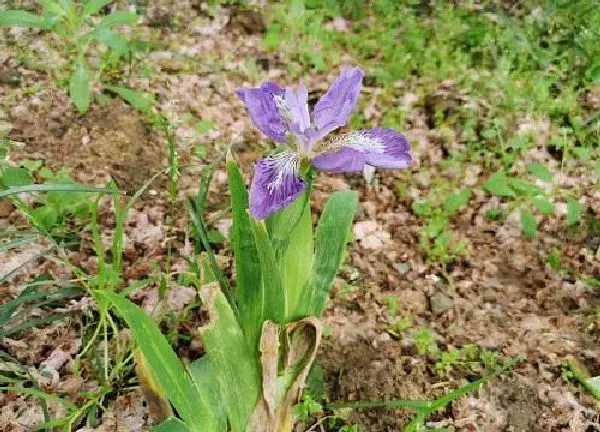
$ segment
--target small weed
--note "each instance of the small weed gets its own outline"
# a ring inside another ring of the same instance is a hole
[[[468,344],[458,348],[450,347],[445,351],[440,351],[438,359],[435,365],[435,370],[440,377],[447,377],[454,372],[460,372],[472,374],[478,374],[494,372],[503,366],[503,362],[497,352],[487,350],[472,344]]]
[[[395,317],[397,313],[398,309],[398,300],[397,296],[389,295],[384,298],[384,301],[386,305],[388,314],[392,317]]]
[[[90,208],[93,202],[89,194],[83,193],[75,193],[68,191],[51,191],[46,193],[38,194],[32,199],[25,200],[18,196],[11,197],[13,204],[27,216],[32,226],[45,235],[49,235],[56,239],[67,240],[72,240],[71,223],[75,220],[84,225],[89,222]],[[75,184],[68,169],[63,169],[55,173],[41,165],[41,161],[25,160],[20,167],[5,166],[1,168],[0,184],[4,187],[9,187],[33,185],[36,178],[48,183],[57,184]]]
[[[312,397],[308,394],[304,394],[301,402],[294,407],[294,412],[298,419],[302,421],[307,421],[310,417],[323,411],[322,405],[318,402],[312,399]]]
[[[425,327],[421,327],[421,328],[411,333],[410,335],[416,346],[417,350],[420,355],[437,355],[439,351],[436,341],[435,335],[429,328]]]
[[[96,16],[107,2],[101,1],[74,2],[70,1],[48,0],[38,2],[42,10],[42,16],[23,10],[7,10],[0,12],[0,27],[14,27],[37,28],[53,32],[60,43],[59,48],[66,57],[66,62],[56,65],[51,69],[57,82],[68,88],[71,99],[79,112],[87,112],[92,98],[91,88],[102,76],[106,71],[118,63],[121,58],[132,60],[134,54],[143,44],[128,40],[114,29],[119,26],[133,26],[139,18],[136,14],[128,11],[116,11],[100,18]],[[88,58],[93,46],[101,45],[107,48],[100,57],[100,63],[91,70],[93,63]],[[69,75],[68,82],[63,82],[65,73]]]
[[[412,317],[408,316],[403,316],[397,319],[387,330],[399,336],[405,332],[405,330],[412,328],[414,324]]]
[[[556,248],[552,248],[548,254],[547,257],[547,261],[549,266],[556,272],[561,272],[565,270],[561,261],[560,251]]]
[[[325,390],[324,373],[319,364],[314,364],[307,378],[306,387],[303,393],[302,400],[294,408],[294,412],[299,421],[310,424],[312,419],[312,425],[305,431],[318,431],[320,426],[324,426],[329,430],[337,430],[358,431],[357,426],[347,424],[342,417],[335,415],[329,415],[330,410],[327,407],[327,396]],[[329,414],[324,415],[325,411]]]
[[[459,348],[449,346],[444,350],[440,349],[437,343],[435,333],[427,327],[423,326],[413,331],[409,331],[412,326],[412,320],[399,320],[388,329],[399,336],[404,334],[411,339],[416,346],[418,354],[435,361],[435,372],[442,378],[446,378],[450,377],[452,373],[483,374],[496,372],[503,367],[505,360],[502,359],[499,353],[485,349],[473,344],[466,344]]]
[[[467,253],[467,244],[465,240],[457,240],[455,234],[449,229],[451,217],[457,213],[463,207],[468,203],[472,195],[471,190],[467,189],[460,192],[452,192],[446,197],[441,205],[437,205],[433,199],[427,201],[413,202],[412,209],[415,214],[426,219],[427,223],[421,231],[420,247],[426,254],[429,259],[434,262],[439,262],[445,265],[453,261]]]
[[[491,175],[484,184],[486,191],[491,195],[510,200],[510,209],[519,209],[522,234],[528,238],[533,238],[538,234],[539,218],[555,215],[555,207],[552,201],[558,198],[559,192],[551,188],[549,192],[528,180],[507,174],[501,170]],[[584,210],[584,206],[570,194],[565,198],[567,210],[566,225],[574,226],[580,223]],[[547,167],[538,163],[531,163],[528,167],[529,174],[539,181],[551,184],[552,176]],[[492,209],[485,215],[491,219],[498,219],[500,214],[496,209]]]

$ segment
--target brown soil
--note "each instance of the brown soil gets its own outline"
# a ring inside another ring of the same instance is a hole
[[[417,248],[418,228],[407,206],[393,197],[394,175],[382,174],[380,184],[371,189],[362,186],[358,221],[376,221],[381,231],[389,233],[376,248],[369,247],[371,233],[354,244],[344,273],[359,275],[352,285],[357,288],[348,295],[336,297],[326,320],[332,329],[332,339],[322,347],[319,359],[328,373],[330,396],[336,401],[364,399],[433,398],[439,389],[432,391],[432,384],[439,380],[427,359],[415,354],[412,342],[404,336],[398,341],[389,341],[389,326],[402,316],[411,316],[416,326],[424,324],[437,333],[439,347],[460,346],[471,343],[511,356],[522,354],[527,358],[509,377],[489,383],[479,394],[453,406],[453,421],[444,423],[465,431],[584,431],[575,425],[599,426],[591,398],[585,396],[581,404],[568,397],[571,387],[561,379],[561,364],[567,358],[576,358],[594,375],[600,373],[600,340],[594,315],[590,315],[600,304],[596,293],[566,275],[560,276],[546,265],[546,257],[551,247],[561,244],[563,265],[588,274],[598,274],[599,264],[585,249],[586,233],[575,237],[563,230],[542,234],[539,240],[529,241],[518,236],[502,239],[498,229],[483,224],[475,213],[470,217],[476,220],[461,228],[472,246],[471,254],[450,267],[451,285],[439,270],[427,266]],[[406,424],[406,414],[397,411],[363,410],[350,416],[367,431],[396,431]],[[385,307],[391,295],[398,300],[397,316],[390,316]],[[458,387],[460,382],[442,384],[445,390]],[[410,360],[414,363],[408,374],[403,366]],[[408,270],[398,271],[398,264],[407,264]],[[324,179],[326,191],[333,179]],[[571,405],[565,408],[566,399]]]
[[[434,399],[443,393],[443,388],[433,389],[430,384],[435,378],[423,363],[414,362],[414,358],[403,353],[396,341],[378,342],[362,338],[351,342],[344,342],[338,339],[327,340],[322,346],[319,361],[328,377],[327,384],[328,396],[332,402],[371,400],[412,399]],[[412,418],[411,412],[391,409],[360,409],[352,411],[347,420],[358,425],[360,429],[376,432],[399,430]]]
[[[38,100],[35,104],[24,104],[16,113],[13,123],[10,140],[25,142],[25,148],[10,154],[14,159],[25,158],[41,158],[51,167],[71,167],[74,175],[83,181],[93,181],[108,175],[124,190],[131,192],[139,188],[153,175],[166,165],[164,140],[145,123],[141,115],[119,99],[110,100],[105,106],[93,105],[85,115],[76,114],[65,95],[54,92],[45,94],[45,100]]]

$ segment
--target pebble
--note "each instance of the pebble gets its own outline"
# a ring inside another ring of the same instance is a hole
[[[430,303],[431,311],[436,315],[441,315],[445,312],[453,307],[453,301],[450,297],[445,294],[441,292],[437,292],[432,296],[430,298]]]
[[[398,272],[401,275],[403,275],[407,273],[411,268],[411,264],[409,263],[394,263],[393,266]]]

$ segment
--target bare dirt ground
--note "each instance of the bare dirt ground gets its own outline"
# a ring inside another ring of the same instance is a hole
[[[518,224],[509,217],[503,226],[482,217],[492,198],[478,194],[456,221],[454,229],[471,244],[468,256],[453,262],[446,275],[438,265],[429,265],[418,247],[421,223],[409,206],[429,188],[428,174],[439,165],[443,148],[436,142],[436,131],[428,128],[425,108],[416,104],[405,132],[413,144],[415,163],[410,172],[379,172],[368,187],[359,175],[319,176],[312,204],[317,214],[327,196],[334,190],[352,188],[360,191],[360,207],[353,230],[355,236],[325,317],[329,335],[320,350],[318,361],[324,369],[330,402],[367,399],[433,399],[474,378],[462,370],[441,378],[435,371],[435,360],[418,352],[409,334],[390,330],[399,317],[412,317],[413,327],[427,326],[434,332],[439,350],[473,343],[506,357],[521,354],[526,358],[512,372],[485,385],[481,390],[456,402],[430,419],[432,427],[452,427],[457,431],[600,431],[598,405],[590,396],[562,378],[562,364],[567,358],[579,362],[593,375],[600,375],[600,332],[597,313],[600,303],[598,294],[573,277],[572,273],[600,276],[600,264],[594,255],[600,241],[598,232],[570,232],[550,217],[540,228],[540,236],[533,241],[520,237]],[[141,30],[162,43],[147,62],[153,73],[149,79],[134,79],[128,84],[154,95],[164,113],[174,125],[183,160],[192,165],[207,163],[191,153],[193,145],[206,145],[209,159],[220,157],[231,145],[249,179],[253,160],[261,153],[261,143],[233,90],[242,85],[256,85],[243,74],[246,58],[258,59],[261,76],[292,85],[277,54],[262,49],[262,17],[224,8],[213,18],[193,2],[181,1],[149,7]],[[95,106],[85,115],[75,114],[67,98],[41,70],[29,69],[19,61],[13,38],[32,38],[29,32],[16,36],[5,31],[0,43],[0,73],[18,77],[19,83],[0,86],[1,121],[9,124],[8,138],[24,144],[10,155],[11,161],[40,158],[50,167],[70,166],[76,179],[99,186],[111,176],[124,190],[135,190],[165,164],[165,141],[135,111],[117,99],[102,107]],[[0,347],[30,368],[53,370],[54,376],[43,388],[69,396],[74,403],[82,401],[81,393],[99,386],[85,367],[80,375],[72,373],[73,361],[81,345],[85,323],[92,318],[89,298],[73,300],[65,308],[73,313],[67,319],[2,340]],[[126,231],[125,280],[138,280],[155,273],[153,264],[165,260],[167,199],[159,182],[131,213]],[[105,401],[107,408],[100,416],[100,425],[94,428],[80,425],[80,431],[131,431],[148,429],[148,414],[138,389],[125,385]],[[0,393],[0,431],[23,431],[43,420],[41,409],[32,399],[13,393]],[[363,409],[350,413],[348,419],[365,432],[399,431],[411,417],[405,410]],[[24,283],[43,273],[69,278],[69,272],[51,260],[35,260],[0,286],[0,301],[5,302],[20,292]],[[221,166],[211,187],[208,219],[216,229],[228,225],[226,177]],[[190,253],[190,241],[183,206],[177,207],[174,268]],[[378,89],[365,86],[361,104],[369,123],[377,124],[381,114]],[[37,243],[2,257],[3,271],[35,255],[45,244]],[[596,216],[600,209],[600,195],[592,179],[563,179],[583,183],[588,204]],[[95,268],[89,244],[68,252],[71,260],[90,272]],[[317,94],[323,92],[337,71],[306,76],[305,84]],[[182,198],[198,189],[198,170],[183,170],[179,194]],[[574,272],[562,275],[547,266],[547,253],[556,246],[561,248],[563,265]],[[2,202],[0,226],[4,229],[25,222],[15,209]],[[173,283],[170,306],[175,310],[192,301],[186,288]],[[137,299],[150,310],[158,300],[155,286],[144,290]],[[197,134],[187,114],[214,122],[212,130]],[[488,173],[474,166],[469,186],[481,184]],[[179,351],[193,357],[202,353],[194,340]],[[108,233],[113,222],[107,203],[100,216]],[[530,157],[553,160],[540,142]],[[227,245],[218,250],[227,269],[231,268]],[[395,314],[390,314],[389,297],[397,298]],[[404,184],[406,192],[399,197],[397,183]],[[179,24],[173,28],[159,25],[174,20]],[[52,413],[60,414],[60,405],[50,405]],[[191,323],[180,330],[194,334]],[[45,50],[42,38],[36,49]]]

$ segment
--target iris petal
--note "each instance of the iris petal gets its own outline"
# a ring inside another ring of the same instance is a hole
[[[335,81],[327,92],[320,99],[315,106],[313,112],[313,118],[317,128],[318,134],[318,140],[330,132],[346,124],[349,116],[356,104],[359,96],[362,85],[363,71],[359,68],[351,68],[342,70],[340,77]]]
[[[412,161],[410,146],[405,136],[389,128],[374,128],[348,134],[329,143],[323,152],[312,159],[313,166],[322,171],[333,172],[353,172],[362,171],[366,164],[379,168],[394,169],[400,169],[408,167]]]
[[[271,155],[258,161],[255,167],[255,174],[251,184],[249,198],[251,215],[256,219],[264,219],[273,213],[289,205],[302,194],[306,186],[304,179],[299,175],[299,159],[296,154],[289,152],[283,152],[277,154]]]
[[[276,142],[285,142],[288,131],[288,127],[286,122],[282,115],[280,107],[276,104],[276,98],[284,98],[285,90],[272,82],[265,82],[260,87],[254,88],[242,88],[237,90],[238,95],[246,106],[252,120],[258,129]]]
[[[290,88],[285,88],[285,99],[291,113],[293,123],[299,132],[301,133],[310,127],[310,119],[308,105],[308,90],[302,83],[298,88],[297,94]]]

